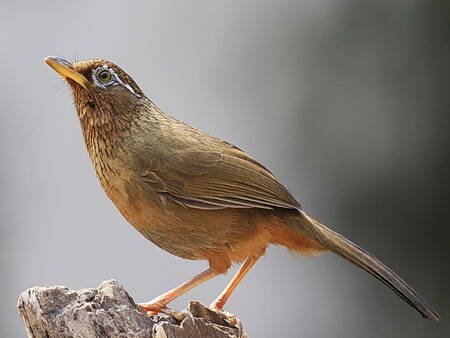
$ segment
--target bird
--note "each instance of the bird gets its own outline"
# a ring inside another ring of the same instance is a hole
[[[167,304],[202,283],[228,271],[232,264],[242,264],[226,287],[211,304],[211,309],[221,312],[233,291],[270,245],[284,246],[293,252],[308,256],[332,252],[367,272],[386,285],[426,319],[438,321],[440,316],[411,286],[373,255],[310,216],[292,195],[268,169],[239,148],[228,142],[201,131],[162,112],[144,93],[130,75],[110,61],[100,59],[72,62],[51,55],[43,60],[66,81],[71,90],[86,147],[97,176],[104,191],[126,220],[146,238],[165,251],[184,259],[208,261],[209,267],[198,275],[148,302],[139,304],[140,309],[151,316],[169,309]]]

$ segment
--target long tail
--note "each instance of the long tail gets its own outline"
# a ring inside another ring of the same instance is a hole
[[[440,317],[438,313],[420,297],[416,291],[394,272],[383,264],[374,256],[358,246],[343,236],[333,231],[304,213],[301,214],[306,218],[301,223],[302,227],[302,231],[306,231],[309,236],[331,251],[347,260],[366,271],[382,282],[390,288],[400,297],[406,302],[420,313],[424,318],[432,320],[439,321]]]

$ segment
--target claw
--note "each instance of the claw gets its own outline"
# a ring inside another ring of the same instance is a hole
[[[160,313],[170,316],[181,322],[182,320],[190,315],[190,313],[185,311],[179,311],[168,307],[159,302],[155,301],[154,302],[138,304],[138,307],[149,316],[155,316],[159,314]]]
[[[149,316],[154,316],[161,312],[164,313],[164,310],[167,309],[166,305],[163,304],[163,303],[156,301],[150,301],[152,302],[138,304],[138,307]]]
[[[185,311],[180,311],[166,307],[166,308],[161,310],[160,312],[165,314],[174,318],[178,321],[181,322],[187,317],[192,317],[192,316],[189,312]]]
[[[219,316],[230,324],[234,326],[239,326],[242,324],[236,315],[225,311],[220,308],[214,303],[212,305],[211,303],[210,309],[218,314]]]

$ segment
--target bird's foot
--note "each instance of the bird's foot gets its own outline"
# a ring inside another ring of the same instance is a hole
[[[165,313],[165,311],[169,310],[166,305],[156,300],[153,300],[148,303],[142,303],[138,304],[138,307],[149,316],[154,316],[158,314],[159,313]]]
[[[230,313],[225,311],[220,307],[219,307],[214,303],[210,305],[210,309],[218,314],[219,316],[230,324],[234,326],[239,326],[241,325],[240,321],[235,314]]]
[[[173,317],[180,322],[189,315],[186,313],[186,311],[179,311],[168,307],[162,303],[157,301],[150,301],[152,302],[138,304],[138,307],[149,316],[155,316],[159,314],[160,313]]]

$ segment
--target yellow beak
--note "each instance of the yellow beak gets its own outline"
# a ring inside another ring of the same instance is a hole
[[[61,58],[55,57],[47,57],[43,60],[61,76],[65,79],[70,79],[74,81],[80,85],[87,90],[89,88],[90,84],[86,77],[74,70],[71,63]]]

